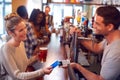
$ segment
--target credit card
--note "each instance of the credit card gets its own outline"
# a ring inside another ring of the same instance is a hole
[[[60,62],[59,61],[55,61],[54,63],[49,66],[53,66],[51,67],[54,68],[58,66],[59,66]]]

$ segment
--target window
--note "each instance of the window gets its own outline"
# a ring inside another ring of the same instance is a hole
[[[11,0],[5,0],[5,2],[11,2]]]
[[[3,14],[1,13],[3,13],[2,9],[2,5],[0,5],[0,26],[1,24],[0,30],[0,34],[4,33],[3,32]]]
[[[37,10],[37,8],[41,10],[42,8],[42,0],[29,0],[27,4],[28,15],[30,16],[32,11],[32,10],[36,8]]]
[[[52,2],[63,2],[65,0],[52,0]]]
[[[11,4],[7,4],[5,7],[5,15],[6,15],[10,13],[11,13],[12,9],[10,8],[12,7]]]
[[[74,14],[74,8],[75,10],[80,9],[82,12],[82,6],[77,6],[69,4],[59,4],[55,3],[57,4],[53,3],[55,4],[49,4],[49,5],[51,9],[50,14],[53,15],[54,25],[55,28],[59,28],[59,27],[61,24],[62,19],[63,19],[67,16],[73,16]],[[77,24],[74,19],[70,19],[70,23],[71,22],[75,24]],[[43,5],[43,12],[44,10],[46,5]]]
[[[68,16],[72,16],[72,12],[73,8],[72,10],[73,6],[64,6],[63,11],[64,9],[64,17]]]
[[[11,4],[12,0],[0,0],[0,34],[4,34],[5,33],[4,24],[4,16],[12,12],[12,9]]]

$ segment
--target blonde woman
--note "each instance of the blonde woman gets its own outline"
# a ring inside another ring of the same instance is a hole
[[[16,13],[12,13],[8,15],[5,18],[5,22],[6,30],[10,37],[11,35],[11,38],[1,47],[0,54],[0,80],[23,80],[27,79],[27,80],[31,79],[35,79],[37,77],[43,76],[45,74],[50,74],[52,70],[52,68],[50,67],[45,68],[41,69],[31,72],[25,72],[28,65],[37,60],[37,55],[32,57],[29,60],[26,55],[23,41],[26,40],[26,35],[27,31],[26,26],[24,20],[19,17]]]

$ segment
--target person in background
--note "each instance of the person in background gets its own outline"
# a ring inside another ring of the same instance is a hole
[[[49,42],[49,37],[45,27],[46,26],[45,13],[42,11],[41,10],[39,15],[40,21],[40,25],[39,30],[40,34],[38,35],[42,35],[38,37],[40,37],[46,42],[44,43]]]
[[[47,6],[45,6],[45,10],[46,18],[46,29],[48,33],[49,37],[51,34],[52,29],[53,31],[54,27],[53,16],[49,14],[50,10],[50,8],[47,4]],[[50,32],[50,27],[51,29],[51,30]]]
[[[46,39],[45,41],[43,36],[46,35],[48,36],[47,32],[45,28],[45,14],[42,10],[41,12],[40,9],[33,9],[33,10],[30,16],[29,21],[32,26],[33,29],[37,39],[39,39],[40,42],[45,43],[46,41]]]
[[[39,38],[40,28],[41,17],[39,16],[40,12],[40,9],[33,9],[30,16],[29,21],[31,25],[33,30],[34,30],[34,35],[35,33],[37,40]]]
[[[40,21],[40,29],[44,28],[45,29],[46,20],[45,19],[45,13],[42,11],[40,11],[39,16],[41,20]],[[46,31],[45,32],[46,34]]]
[[[1,47],[0,52],[0,66],[1,74],[0,72],[1,77],[0,75],[0,80],[18,80],[33,79],[37,77],[44,76],[44,74],[50,74],[52,70],[52,68],[50,67],[39,69],[35,71],[29,72],[25,72],[28,65],[29,65],[33,62],[37,60],[38,55],[35,55],[29,59],[27,57],[24,46],[24,42],[22,41],[26,40],[27,37],[26,36],[27,30],[26,25],[24,20],[15,13],[11,13],[11,14],[6,15],[5,20],[5,27],[7,32],[10,37],[11,35],[11,38]]]
[[[17,12],[18,15],[26,21],[27,33],[27,38],[24,42],[25,46],[25,48],[28,58],[29,58],[35,53],[36,53],[35,47],[36,48],[38,46],[39,42],[37,38],[36,38],[33,30],[29,22],[28,21],[29,17],[28,19],[28,13],[26,7],[23,5],[22,5],[18,7],[16,12]]]
[[[22,18],[26,20],[28,20],[28,13],[26,7],[24,5],[20,5],[17,9],[17,11],[16,11],[18,15]]]
[[[93,30],[95,34],[100,34],[104,36],[104,40],[99,43],[94,43],[94,45],[92,45],[92,41],[80,40],[82,41],[80,41],[82,45],[86,47],[87,49],[92,51],[93,52],[98,54],[103,53],[101,64],[101,66],[100,75],[95,74],[87,70],[79,64],[75,63],[74,62],[70,64],[72,67],[80,71],[87,80],[120,80],[120,49],[119,51],[120,47],[120,30],[118,30],[118,29],[120,25],[120,13],[118,9],[117,11],[117,8],[113,6],[102,6],[97,8],[96,13],[94,17],[94,21],[93,28],[95,30]]]

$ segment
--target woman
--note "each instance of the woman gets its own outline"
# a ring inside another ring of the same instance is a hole
[[[29,59],[28,59],[26,55],[23,41],[26,40],[26,35],[27,31],[25,23],[23,19],[18,16],[17,15],[16,13],[12,13],[10,14],[5,17],[5,24],[7,33],[12,37],[1,47],[0,54],[0,58],[1,60],[0,65],[1,75],[0,80],[20,80],[31,79],[42,76],[45,74],[50,74],[52,70],[52,68],[50,67],[45,68],[41,69],[31,72],[25,72],[28,65],[29,65],[33,62],[37,60],[37,55],[34,56]]]
[[[45,28],[45,13],[44,12],[39,10],[40,9],[33,9],[33,10],[30,16],[29,21],[30,22],[35,34],[38,39],[44,43],[48,40],[47,35],[48,37],[48,34]],[[44,38],[44,36],[45,36],[45,37]]]

